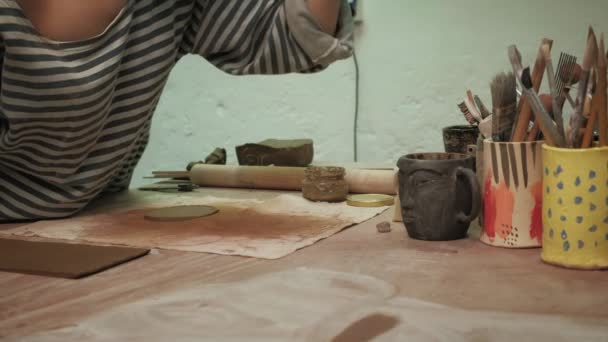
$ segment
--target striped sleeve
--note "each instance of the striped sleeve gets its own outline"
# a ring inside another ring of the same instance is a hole
[[[334,61],[350,57],[353,45],[353,23],[349,6],[347,0],[342,0],[342,4],[336,34],[330,35],[324,32],[309,11],[306,0],[197,0],[192,17],[192,22],[185,34],[184,44],[190,45],[185,49],[194,54],[201,55],[218,68],[228,73],[236,75],[251,74],[281,74],[295,72],[312,72],[325,68]]]

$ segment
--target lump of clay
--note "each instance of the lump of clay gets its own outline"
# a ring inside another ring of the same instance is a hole
[[[240,165],[257,166],[264,166],[273,165],[278,166],[307,167],[313,160],[314,152],[313,145],[313,141],[309,139],[287,140],[270,139],[257,143],[250,143],[235,147],[238,161]]]

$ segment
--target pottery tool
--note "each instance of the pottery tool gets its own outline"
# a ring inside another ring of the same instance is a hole
[[[516,142],[524,141],[527,135],[530,121],[532,117],[532,108],[525,98],[523,98],[515,121],[515,125],[512,132],[511,141]],[[532,76],[533,88],[535,92],[538,92],[540,88],[545,70],[545,58],[542,50],[547,47],[551,49],[553,42],[551,39],[544,38],[541,43],[533,69]],[[519,78],[518,74],[517,78]]]
[[[484,138],[490,138],[492,137],[493,125],[493,116],[489,116],[481,121],[478,126],[480,131]]]
[[[546,68],[547,78],[549,85],[551,102],[552,108],[553,118],[557,126],[558,132],[562,137],[565,140],[565,135],[564,124],[563,120],[562,109],[559,102],[559,97],[557,87],[556,79],[552,61],[550,47],[546,44],[542,45],[542,50],[545,61]],[[539,121],[535,121],[536,126]]]
[[[471,90],[467,90],[467,96],[464,100],[465,105],[467,108],[469,112],[477,122],[481,122],[482,120],[482,116],[475,104],[474,98],[473,98]]]
[[[597,104],[598,108],[597,109],[599,132],[599,146],[608,146],[608,125],[607,90],[607,72],[608,56],[605,47],[604,34],[602,33],[600,39],[597,64],[597,73],[598,75],[596,91]]]
[[[464,117],[467,122],[471,125],[476,125],[479,123],[471,113],[466,105],[464,101],[460,103],[459,102],[458,106]]]
[[[196,219],[210,216],[217,213],[219,210],[215,207],[203,205],[189,205],[185,206],[179,206],[169,207],[151,210],[144,214],[145,219],[153,221],[183,221]]]
[[[299,167],[257,166],[223,165],[203,165],[195,165],[190,172],[183,171],[179,172],[154,172],[155,176],[161,178],[175,178],[190,178],[193,183],[200,186],[211,187],[241,188],[252,189],[282,190],[301,191],[305,168]],[[345,180],[348,184],[351,193],[375,193],[395,195],[396,173],[395,169],[368,169],[346,168]]]
[[[394,204],[394,197],[392,196],[381,194],[362,194],[358,195],[351,195],[347,197],[347,203],[349,206],[360,207],[377,207],[390,206]]]
[[[492,123],[492,139],[497,142],[502,141],[506,141],[511,135],[511,129],[512,129],[515,116],[517,100],[515,76],[511,73],[510,74],[502,73],[495,76],[491,83],[492,104],[493,108]]]
[[[583,113],[590,77],[591,68],[597,58],[597,53],[598,49],[595,34],[592,28],[590,26],[589,29],[588,38],[582,65],[582,73],[580,79],[576,107],[575,111],[570,118],[570,128],[567,140],[568,146],[576,148],[580,146],[581,140],[581,128],[583,128],[585,124],[585,120]]]
[[[475,103],[479,109],[480,112],[483,119],[484,119],[490,116],[492,114],[491,113],[484,104],[479,96],[475,95],[474,97]]]
[[[546,143],[553,146],[562,147],[565,145],[564,139],[560,135],[551,118],[543,106],[541,101],[538,96],[533,87],[533,83],[529,68],[524,69],[521,63],[521,55],[515,45],[509,46],[509,58],[518,82],[522,88],[523,94],[524,95],[535,114],[535,120],[539,122],[539,126],[545,137]]]
[[[552,96],[549,94],[540,94],[539,97],[540,100],[543,105],[543,107],[553,120],[554,118],[553,111]],[[534,122],[528,134],[526,141],[536,141],[541,139],[540,133],[539,124],[535,119]]]
[[[578,66],[576,57],[562,52],[558,61],[556,83],[556,90],[558,98],[558,104],[563,112],[563,105],[568,98],[570,103],[574,108],[575,104],[569,95],[570,86],[575,82],[577,82],[577,76],[576,71]]]

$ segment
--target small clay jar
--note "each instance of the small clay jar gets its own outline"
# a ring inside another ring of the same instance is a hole
[[[338,202],[345,201],[349,191],[348,184],[344,178],[346,172],[344,168],[340,167],[324,167],[310,166],[305,171],[305,177],[302,183],[302,189],[303,197],[311,201],[320,202]]]

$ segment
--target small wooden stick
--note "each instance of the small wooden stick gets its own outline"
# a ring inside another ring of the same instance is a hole
[[[593,30],[590,26],[582,67],[582,71],[579,83],[579,92],[577,98],[577,104],[575,112],[570,116],[570,133],[568,137],[568,146],[575,148],[579,147],[581,142],[581,137],[580,130],[584,127],[585,121],[583,114],[586,96],[590,78],[590,74],[591,68],[598,56],[598,49],[596,37]]]
[[[607,114],[608,110],[607,97],[607,70],[608,58],[606,54],[604,40],[604,35],[602,32],[600,40],[598,56],[597,67],[597,75],[598,73],[596,92],[597,104],[598,108],[597,110],[599,130],[599,146],[608,146],[608,118]]]
[[[526,99],[522,97],[522,102],[521,109],[517,116],[515,125],[511,139],[514,142],[520,142],[525,140],[528,131],[528,127],[533,113],[530,105]],[[549,50],[550,50],[554,41],[550,39],[544,38],[541,43],[532,73],[533,90],[538,92],[540,88],[545,70],[545,59],[543,53],[543,47],[548,46]]]
[[[593,139],[593,133],[599,109],[598,96],[594,96],[589,102],[591,103],[590,105],[591,109],[590,109],[586,127],[584,131],[583,139],[581,144],[581,148],[587,148],[591,147]]]

